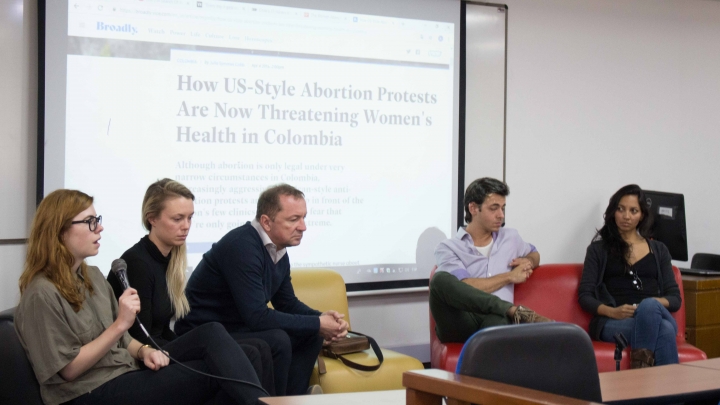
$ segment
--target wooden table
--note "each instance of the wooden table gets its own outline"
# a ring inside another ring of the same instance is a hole
[[[715,359],[711,359],[691,362],[682,363],[683,366],[692,366],[712,369],[716,370],[720,370],[720,358],[713,358]]]
[[[460,375],[437,369],[408,371],[403,374],[403,384],[408,390],[382,391],[316,395],[259,398],[261,402],[267,405],[362,405],[366,404],[389,405],[441,405],[443,397],[447,398],[447,405],[467,405],[473,403],[487,405],[502,404],[525,405],[598,405],[594,403],[511,385]],[[603,402],[618,404],[661,404],[720,398],[720,358],[679,364],[599,374]]]
[[[595,403],[502,383],[451,373],[444,370],[433,369],[429,370],[414,370],[403,373],[403,384],[407,389],[406,405],[442,405],[442,397],[447,397],[447,405],[468,405],[472,403],[487,405],[503,404],[524,405],[590,405]]]
[[[664,366],[604,373],[599,373],[603,401],[626,404],[639,403],[648,403],[648,399],[652,398],[652,404],[671,403],[713,398],[720,398],[720,362],[713,360],[709,363],[703,363],[711,360],[705,360],[689,363],[668,365]]]
[[[686,314],[686,338],[689,343],[704,351],[709,358],[720,357],[720,311],[716,310],[720,307],[720,277],[697,276],[691,275],[682,275],[682,286],[684,290]]]
[[[405,405],[406,390],[392,390],[390,391],[377,391],[350,393],[315,395],[288,396],[282,397],[272,397],[260,398],[261,402],[267,405],[365,405],[369,404],[378,405]]]

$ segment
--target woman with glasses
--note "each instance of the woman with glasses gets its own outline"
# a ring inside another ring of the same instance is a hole
[[[179,319],[186,315],[190,309],[185,293],[187,258],[185,241],[189,233],[194,212],[194,195],[186,186],[174,180],[166,178],[149,185],[143,200],[141,214],[142,224],[149,233],[120,256],[127,262],[127,276],[129,285],[137,290],[142,305],[137,317],[147,330],[154,341],[162,347],[178,338],[170,326],[170,322],[173,317]],[[271,350],[267,343],[259,339],[245,339],[238,342],[253,366],[265,389],[270,395],[274,395],[274,388]],[[152,344],[137,322],[129,330],[130,336],[144,344]],[[110,272],[107,278],[117,298],[123,294],[123,287],[115,274]]]
[[[125,290],[117,302],[110,286],[98,268],[86,264],[84,259],[98,254],[103,226],[93,206],[93,198],[77,190],[56,190],[43,199],[37,209],[30,232],[25,267],[19,281],[21,296],[15,315],[15,327],[40,385],[41,396],[45,404],[203,404],[255,404],[258,397],[265,396],[253,369],[244,353],[219,323],[203,329],[197,328],[165,346],[165,350],[180,363],[171,364],[166,354],[131,338],[127,332],[133,324],[141,306],[137,292],[131,288]],[[221,380],[187,370],[183,365],[211,374],[244,382]]]
[[[631,344],[631,368],[637,368],[678,363],[678,354],[676,342],[677,325],[670,313],[678,310],[681,304],[680,291],[675,279],[668,249],[661,242],[649,239],[652,219],[643,191],[639,186],[632,184],[621,188],[611,198],[604,215],[604,225],[597,232],[586,253],[582,277],[579,287],[579,301],[582,308],[594,316],[590,324],[590,334],[594,339],[614,343],[614,335],[620,331]]]

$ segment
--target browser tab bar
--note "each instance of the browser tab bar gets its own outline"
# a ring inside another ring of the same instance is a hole
[[[174,44],[181,38],[190,45],[242,49],[257,49],[318,55],[329,55],[328,49],[333,49],[333,55],[425,63],[439,63],[452,64],[452,29],[448,33],[447,24],[386,17],[270,6],[212,0],[193,1],[185,0],[147,0],[130,3],[122,0],[77,0],[70,2],[68,32],[70,36]],[[342,43],[343,47],[335,46]]]

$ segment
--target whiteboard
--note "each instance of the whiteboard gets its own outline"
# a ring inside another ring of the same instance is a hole
[[[472,3],[464,3],[465,13],[465,104],[464,155],[465,159],[464,180],[461,192],[474,180],[481,177],[493,177],[504,181],[505,133],[506,51],[507,7],[500,5],[491,5]],[[461,197],[459,213],[464,216]]]
[[[36,169],[37,87],[37,7],[36,1],[26,0],[0,1],[0,71],[4,79],[0,88],[0,145],[0,179],[0,240],[25,239],[34,213],[34,200]]]

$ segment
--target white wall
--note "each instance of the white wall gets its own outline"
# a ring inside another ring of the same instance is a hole
[[[623,185],[634,182],[647,189],[685,193],[689,252],[720,252],[720,219],[716,206],[720,193],[715,177],[720,173],[720,2],[695,0],[507,0],[508,9],[507,181],[511,189],[507,210],[507,226],[519,229],[524,238],[538,246],[544,263],[581,262],[595,228],[601,226],[602,214],[610,196]],[[353,320],[353,327],[363,331],[381,323],[376,337],[379,342],[396,342],[399,336],[410,345],[416,345],[414,332],[395,327],[395,317],[378,316],[374,319]],[[427,302],[401,315],[419,322],[427,322]],[[380,314],[388,308],[382,298],[380,303],[363,305],[362,312]],[[351,314],[356,310],[351,300]]]
[[[602,214],[610,196],[623,185],[635,182],[645,189],[685,193],[689,255],[698,252],[720,252],[717,241],[720,222],[715,202],[720,199],[720,189],[714,179],[720,167],[720,2],[695,0],[572,1],[568,0],[509,0],[507,128],[507,180],[512,192],[508,201],[508,224],[538,246],[544,262],[581,262],[595,228],[601,226]]]
[[[717,252],[719,220],[714,203],[720,196],[714,177],[720,170],[720,1],[695,0],[508,0],[507,180],[512,192],[508,200],[508,226],[518,228],[525,238],[539,246],[544,262],[582,262],[585,250],[610,195],[625,183],[638,182],[643,188],[685,193],[690,255],[698,251]],[[427,345],[427,301],[423,292],[390,296],[351,298],[350,305],[354,329],[372,334],[384,347]],[[22,246],[0,246],[0,310],[15,304]],[[33,152],[22,157],[30,168],[35,165]],[[31,208],[33,200],[20,196]],[[9,156],[3,148],[0,157]]]

